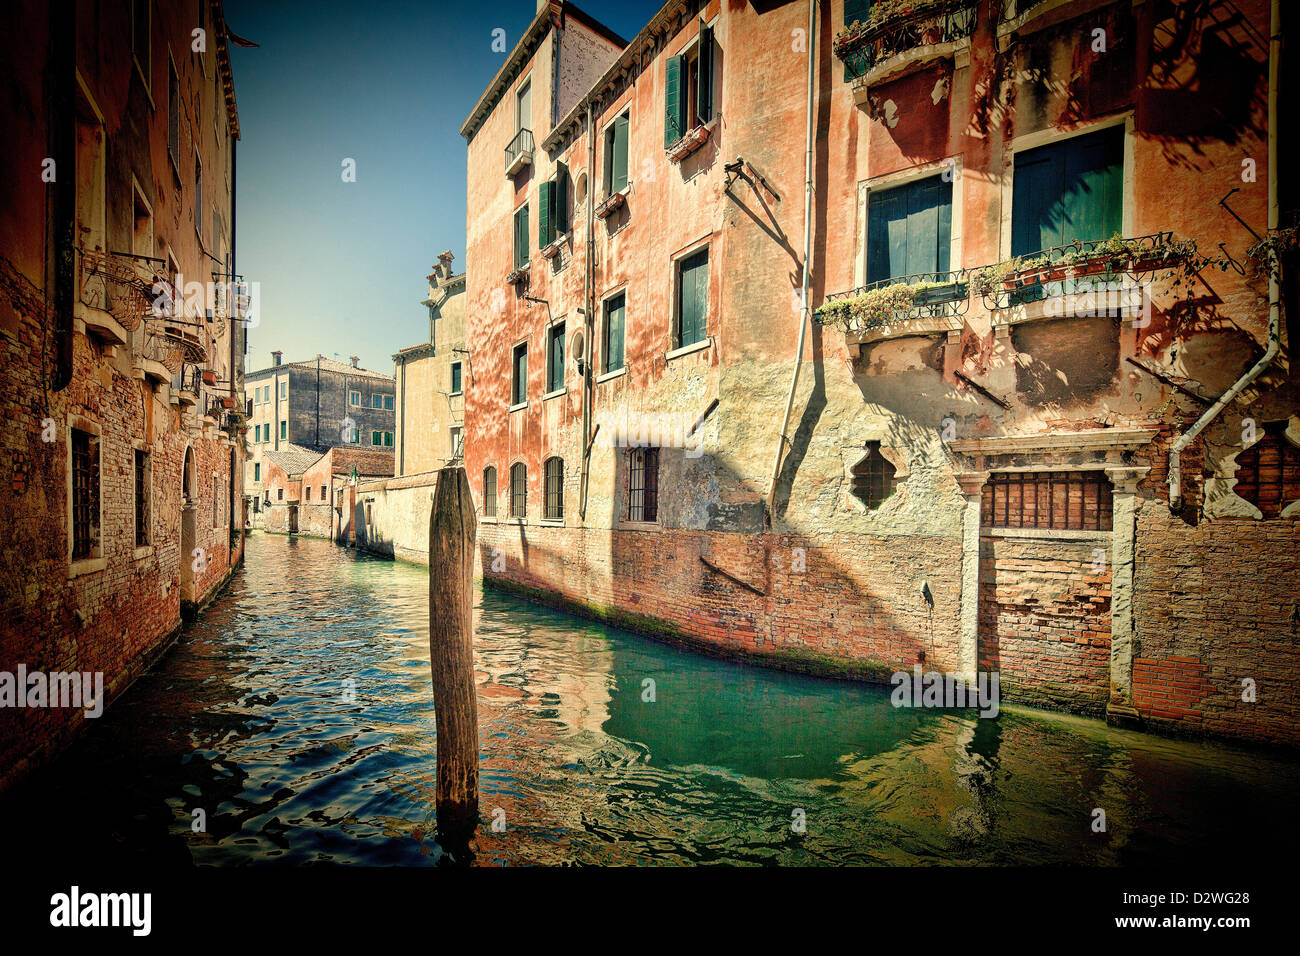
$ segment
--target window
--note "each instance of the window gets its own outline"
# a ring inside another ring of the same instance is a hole
[[[1237,457],[1235,494],[1256,506],[1265,519],[1276,518],[1293,502],[1300,498],[1300,451],[1285,436],[1286,422],[1266,424],[1264,436]]]
[[[565,326],[562,322],[550,327],[547,334],[547,393],[563,389],[565,385]]]
[[[604,373],[615,371],[624,368],[625,298],[625,293],[621,292],[605,301],[604,308],[602,334],[602,364]]]
[[[150,0],[132,0],[132,54],[139,69],[147,90],[150,84],[151,50]]]
[[[523,404],[527,398],[527,343],[520,343],[514,347],[512,358],[512,374],[511,403],[513,407]]]
[[[372,432],[371,444],[374,446],[380,446],[382,443],[382,433],[376,430]]]
[[[529,259],[528,234],[528,207],[526,203],[514,213],[514,265],[516,270],[527,267]]]
[[[869,20],[871,0],[844,0],[843,17],[843,25],[847,27],[856,22],[866,25]],[[853,58],[849,57],[844,62],[844,78],[846,82],[864,74],[866,70],[865,65],[854,62]]]
[[[861,501],[870,510],[876,509],[888,498],[892,495],[895,488],[895,467],[881,454],[879,441],[868,441],[866,445],[867,453],[851,470],[851,493]]]
[[[943,181],[943,176],[935,176],[890,189],[872,190],[868,197],[866,283],[919,274],[949,272],[950,266],[952,195],[952,183]]]
[[[515,131],[532,128],[531,113],[531,79],[524,81],[516,91],[516,118]]]
[[[309,485],[305,485],[305,500],[310,502],[311,498],[312,487]]]
[[[394,395],[386,395],[382,397],[385,410],[394,410]]]
[[[349,406],[361,406],[361,392],[357,390],[349,390]]]
[[[358,428],[352,428],[350,438],[351,443],[357,444],[361,444],[361,434]]]
[[[568,167],[562,162],[557,164],[556,174],[553,178],[541,184],[539,188],[539,213],[538,217],[539,235],[539,248],[544,248],[549,245],[558,237],[567,233],[569,228],[567,195],[568,191]]]
[[[280,421],[280,440],[287,440],[287,421]]]
[[[544,468],[544,518],[552,520],[559,520],[563,518],[563,460],[558,457],[553,457],[546,460]]]
[[[497,511],[497,471],[495,467],[489,466],[484,470],[483,483],[483,510],[486,517],[496,517]]]
[[[708,123],[713,117],[714,53],[713,31],[700,19],[699,24],[699,40],[684,53],[666,60],[665,147],[671,146],[696,127]]]
[[[1116,126],[1093,133],[1073,137],[1045,146],[1017,153],[1014,158],[1011,252],[1013,256],[1027,255],[1076,240],[1089,241],[1106,239],[1122,230],[1123,146],[1124,127]]]
[[[180,97],[179,82],[175,67],[169,56],[168,70],[168,150],[171,161],[179,177],[180,141]]]
[[[1103,471],[1078,472],[1003,473],[991,475],[982,490],[981,525],[991,528],[1027,528],[1108,531],[1112,529],[1113,488]]]
[[[511,468],[511,493],[510,516],[516,518],[526,518],[526,482],[527,476],[525,463],[515,463]]]
[[[282,380],[279,385],[280,397],[283,398],[287,398],[287,388],[288,384],[287,380]]]
[[[132,252],[137,255],[154,256],[154,228],[151,209],[138,187],[133,181],[133,217]]]
[[[377,394],[372,394],[371,405],[372,409],[379,409],[383,407],[383,395]]]
[[[261,424],[255,424],[254,429],[254,443],[260,443]]]
[[[604,135],[604,181],[606,198],[626,188],[628,181],[628,147],[629,113],[624,113],[615,119],[613,123],[606,128]]]
[[[220,480],[215,475],[212,480],[212,528],[220,528],[220,505],[221,497]]]
[[[72,560],[99,557],[100,551],[99,436],[73,427],[71,431],[71,450],[73,479],[72,512],[73,535]]]
[[[195,200],[193,216],[196,232],[202,242],[203,236],[203,217],[202,213],[203,191],[203,176],[201,163],[196,152],[195,159]]]
[[[260,463],[255,461],[254,466],[254,474],[253,478],[254,482],[260,482],[261,478],[260,473]]]
[[[629,472],[629,486],[627,520],[632,521],[653,522],[657,520],[657,503],[659,456],[659,449],[654,447],[639,447],[628,450]]]
[[[327,500],[327,490],[326,485],[322,484],[320,488],[319,500],[323,502]]]
[[[277,488],[277,500],[283,500],[284,496],[284,488]]]
[[[708,247],[679,260],[676,267],[677,317],[676,347],[684,347],[703,341],[707,335],[706,320],[708,281]]]
[[[385,431],[383,434],[383,445],[386,447],[392,447],[394,437],[393,433],[389,431]]]
[[[452,426],[449,431],[450,435],[451,451],[452,457],[462,457],[463,453],[462,445],[463,439],[463,426]]]
[[[150,453],[136,448],[134,456],[135,460],[135,548],[148,547],[151,537],[150,528],[151,464]]]
[[[450,390],[453,395],[462,393],[462,362],[452,362],[450,367],[451,381],[451,386]]]

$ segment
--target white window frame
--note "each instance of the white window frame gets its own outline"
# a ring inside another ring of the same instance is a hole
[[[963,210],[964,206],[964,158],[960,155],[952,155],[942,159],[860,181],[857,192],[857,219],[858,223],[854,267],[854,288],[860,288],[866,284],[866,271],[868,252],[868,214],[870,193],[885,191],[943,174],[944,170],[951,167],[953,177],[950,248],[950,272],[964,268],[962,257]]]

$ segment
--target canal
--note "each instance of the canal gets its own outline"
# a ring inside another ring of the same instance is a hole
[[[482,753],[480,826],[475,848],[479,864],[1171,864],[1242,860],[1266,848],[1283,860],[1298,847],[1291,819],[1300,771],[1290,757],[1114,730],[1097,721],[1011,708],[994,718],[891,707],[888,689],[794,676],[708,659],[489,591],[478,596],[476,646]],[[254,534],[244,566],[166,655],[64,755],[0,808],[8,848],[73,853],[105,863],[198,865],[334,863],[428,865],[443,856],[434,836],[434,722],[427,655],[427,570],[338,549],[325,541]],[[793,832],[801,810],[806,833]]]

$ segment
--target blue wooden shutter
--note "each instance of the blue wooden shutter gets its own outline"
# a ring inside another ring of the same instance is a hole
[[[701,123],[708,123],[712,117],[714,46],[713,31],[701,17],[699,24],[699,42],[697,68],[698,74],[696,111]]]
[[[919,274],[948,272],[950,267],[952,184],[937,176],[891,189],[871,192],[868,203],[868,247],[866,279],[867,283]]]
[[[625,114],[619,116],[614,122],[613,133],[611,194],[626,188],[628,179],[628,147],[629,117]]]
[[[1012,225],[1012,255],[1027,255],[1077,239],[1087,241],[1106,239],[1122,228],[1123,127],[1115,127],[1017,154],[1014,161]]]
[[[665,104],[665,128],[664,141],[665,147],[669,147],[681,139],[683,134],[682,99],[682,60],[680,56],[666,59]]]
[[[555,203],[554,228],[557,234],[567,234],[570,228],[569,219],[568,198],[570,177],[568,168],[565,163],[561,162],[557,164],[557,172],[555,180]]]

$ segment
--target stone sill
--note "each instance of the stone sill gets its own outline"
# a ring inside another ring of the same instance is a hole
[[[536,523],[540,526],[551,527],[564,527],[565,525],[564,518],[556,519],[542,518]]]
[[[74,312],[74,329],[109,346],[125,346],[129,341],[124,329],[111,314],[106,311],[77,302]]]
[[[868,106],[870,88],[918,71],[937,60],[954,59],[956,68],[968,67],[970,59],[970,37],[955,40],[917,46],[893,55],[879,62],[866,73],[852,80],[852,91],[855,105],[864,108]]]
[[[154,546],[150,545],[146,545],[146,546],[135,548],[133,552],[133,559],[137,561],[152,556],[154,553]]]
[[[610,215],[618,209],[626,204],[626,197],[631,184],[618,192],[612,194],[599,204],[594,211],[595,217],[602,220],[606,219]]]
[[[644,531],[660,531],[664,529],[658,521],[653,522],[624,520],[619,521],[615,530]]]
[[[1024,528],[997,528],[981,527],[980,532],[981,538],[1014,538],[1044,540],[1083,541],[1111,541],[1112,531]]]
[[[529,266],[526,264],[511,272],[506,278],[506,283],[510,285],[515,285],[527,282],[529,278]]]
[[[667,351],[664,355],[666,361],[670,361],[674,359],[709,347],[713,344],[711,336],[707,336],[699,342]]]
[[[627,366],[625,365],[618,369],[601,374],[595,380],[597,384],[616,379],[627,374]]]
[[[521,150],[510,164],[506,168],[505,174],[508,178],[512,178],[526,166],[531,165],[532,162],[533,150]]]
[[[1087,301],[1088,293],[1080,292],[1059,295],[990,311],[994,331],[1005,331],[1013,325],[1036,321],[1061,321],[1073,319],[1110,318],[1122,321],[1140,319],[1143,313],[1142,305],[1119,304],[1113,309],[1093,309],[1091,314],[1082,310],[1068,310],[1068,300]],[[1047,312],[1047,306],[1063,299],[1060,312]],[[1109,301],[1109,293],[1103,293],[1099,300],[1094,294],[1093,301]]]
[[[1004,52],[1010,47],[1013,35],[1018,33],[1027,34],[1035,33],[1106,5],[1113,0],[1095,0],[1086,6],[1078,0],[1048,0],[1012,19],[999,22],[997,30],[997,42],[999,52]],[[1064,15],[1048,19],[1046,15],[1063,7],[1071,7]],[[1143,0],[1133,0],[1134,7]]]
[[[716,122],[716,118],[708,123],[697,126],[685,134],[675,143],[666,148],[667,155],[671,162],[679,163],[702,146],[708,139]]]
[[[544,402],[564,395],[567,393],[567,388],[562,387],[546,393],[542,396]]]
[[[137,373],[135,377],[149,381],[157,385],[169,383],[171,379],[171,373],[163,363],[141,356],[136,359],[135,368]]]
[[[875,327],[863,330],[849,330],[845,332],[846,343],[850,345],[862,345],[878,341],[924,335],[942,334],[961,331],[964,323],[964,316],[954,315],[952,316],[934,316],[903,320],[896,325]]]
[[[529,404],[527,401],[508,407],[508,413],[513,413],[528,408]]]
[[[544,259],[551,260],[559,253],[561,247],[568,239],[568,233],[560,235],[539,251],[541,255]]]
[[[67,575],[69,580],[87,574],[103,571],[107,565],[107,560],[103,557],[79,559],[69,563]]]

